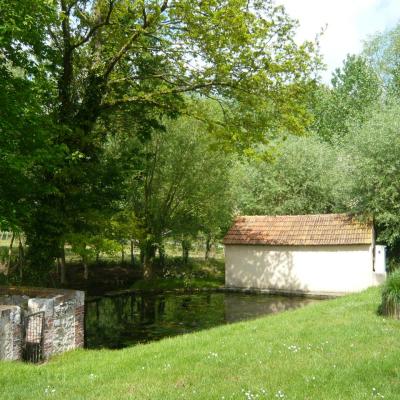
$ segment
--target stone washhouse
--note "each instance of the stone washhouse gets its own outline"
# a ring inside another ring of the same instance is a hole
[[[339,295],[360,291],[372,286],[378,285],[385,281],[386,276],[385,263],[385,246],[376,244],[373,224],[369,222],[363,223],[347,214],[315,214],[317,215],[265,216],[244,216],[238,217],[224,239],[225,251],[225,271],[226,287],[233,289],[254,289],[274,293],[325,295]]]
[[[37,362],[48,359],[52,354],[57,354],[84,346],[84,292],[75,290],[8,287],[0,287],[0,360],[22,360]]]

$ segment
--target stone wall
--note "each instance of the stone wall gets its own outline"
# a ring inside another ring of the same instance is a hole
[[[19,306],[7,305],[0,305],[0,359],[9,360],[19,360],[22,356],[22,328],[21,309]]]
[[[38,312],[44,312],[43,350],[44,358],[48,358],[53,354],[57,354],[84,346],[84,292],[69,290],[18,288],[0,288],[0,304],[3,303],[4,311],[0,320],[0,359],[21,359],[23,343],[22,337],[23,329],[22,330],[24,316]],[[16,348],[12,353],[9,348],[14,340]],[[11,334],[14,328],[16,334]],[[26,343],[30,339],[26,337]]]

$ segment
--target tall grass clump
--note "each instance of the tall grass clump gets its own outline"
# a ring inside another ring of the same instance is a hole
[[[381,310],[382,314],[394,317],[400,320],[400,269],[397,269],[389,275],[385,284],[382,291],[382,299]]]

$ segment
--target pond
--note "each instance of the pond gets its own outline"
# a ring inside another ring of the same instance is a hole
[[[161,294],[147,293],[133,294],[133,293],[110,297],[106,296],[87,302],[85,322],[86,348],[112,348],[117,349],[132,345],[161,339],[167,337],[206,329],[220,325],[258,317],[287,310],[301,307],[320,300],[298,297],[288,297],[269,295],[222,292],[170,293]]]

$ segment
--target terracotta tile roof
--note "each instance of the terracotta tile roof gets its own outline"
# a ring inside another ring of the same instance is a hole
[[[368,224],[362,224],[347,214],[317,214],[315,215],[271,216],[241,216],[237,218],[224,239],[224,244],[242,244],[291,245],[340,245],[363,244],[371,244],[373,239],[373,230],[372,223]]]

